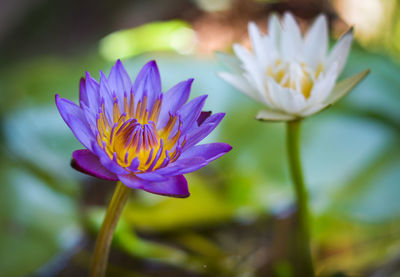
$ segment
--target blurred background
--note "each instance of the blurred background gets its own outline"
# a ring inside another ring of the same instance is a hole
[[[115,184],[86,176],[71,169],[69,164],[72,151],[82,148],[59,115],[54,102],[54,94],[77,101],[79,79],[87,70],[98,78],[98,69],[108,72],[117,58],[121,58],[132,77],[149,60],[156,59],[160,69],[164,91],[183,79],[195,77],[192,95],[209,94],[205,109],[228,114],[208,141],[224,141],[234,146],[233,151],[202,170],[187,175],[192,195],[186,199],[172,199],[134,190],[116,232],[111,253],[108,276],[199,276],[293,276],[290,261],[292,257],[290,238],[295,228],[292,189],[288,172],[285,145],[285,127],[283,123],[260,123],[253,118],[261,106],[218,79],[216,72],[225,69],[215,60],[215,51],[230,52],[233,41],[250,46],[247,34],[247,22],[252,19],[266,32],[268,14],[292,11],[304,30],[319,13],[328,15],[333,42],[352,25],[355,29],[355,41],[342,78],[370,67],[372,73],[349,95],[332,108],[304,121],[302,136],[302,156],[312,207],[313,254],[317,273],[322,276],[400,276],[400,0],[295,0],[291,1],[267,0],[158,0],[137,1],[27,0],[0,0],[0,268],[1,276],[87,276],[94,240]]]

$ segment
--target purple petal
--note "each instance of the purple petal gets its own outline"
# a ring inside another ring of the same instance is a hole
[[[62,117],[66,123],[72,131],[75,136],[86,148],[91,149],[91,145],[93,140],[94,140],[94,136],[88,125],[84,114],[80,107],[74,103],[67,99],[61,98],[56,94],[55,99],[57,107]]]
[[[82,77],[80,80],[79,87],[79,102],[82,103],[82,102],[87,106],[89,106],[89,102],[86,89],[86,82],[85,78]]]
[[[161,94],[161,82],[158,68],[156,63],[154,60],[147,63],[141,70],[137,76],[133,85],[133,91],[135,95],[135,104],[137,104],[137,101],[141,100],[146,93],[148,97],[148,108],[151,108],[156,100]]]
[[[100,86],[99,93],[102,100],[102,103],[104,103],[104,106],[107,118],[108,118],[109,122],[113,122],[113,95],[108,83],[108,81],[106,77],[102,71],[100,71]]]
[[[197,97],[192,100],[183,106],[178,112],[178,113],[181,117],[183,119],[182,128],[182,130],[181,128],[183,135],[189,129],[193,127],[193,124],[197,124],[196,121],[200,114],[205,102],[207,95],[204,95]]]
[[[177,110],[181,108],[187,101],[189,97],[192,84],[194,79],[188,79],[188,80],[178,83],[163,95],[163,104],[160,113],[158,125],[158,128],[163,128],[169,119],[169,114],[175,114]]]
[[[144,172],[146,173],[137,174],[136,176],[141,179],[149,181],[164,181],[168,179],[168,178],[162,175],[158,174],[154,172]]]
[[[86,103],[81,102],[80,107],[81,105],[81,110],[82,110],[85,116],[87,123],[87,124],[90,128],[92,130],[93,134],[97,134],[95,133],[98,132],[97,126],[96,113],[85,104]]]
[[[100,162],[98,157],[88,150],[83,149],[81,150],[77,150],[73,152],[72,157],[71,166],[75,169],[83,173],[102,179],[113,181],[118,181],[117,176],[105,168]]]
[[[101,164],[108,170],[115,174],[119,175],[120,174],[127,174],[127,171],[116,162],[115,159],[110,159],[110,158],[105,152],[97,143],[98,142],[93,142],[92,144],[92,148],[95,155],[97,155],[99,159]]]
[[[115,92],[121,105],[122,105],[124,98],[124,92],[128,95],[131,91],[132,84],[131,80],[122,63],[119,59],[118,59],[116,63],[112,68],[109,75],[108,79],[108,83],[110,88],[112,92]]]
[[[209,144],[197,145],[183,152],[177,161],[181,159],[200,158],[206,159],[207,163],[208,163],[222,156],[231,150],[232,148],[229,144],[223,143],[211,143]]]
[[[184,146],[184,150],[189,148],[195,145],[206,137],[219,125],[220,121],[224,118],[225,114],[226,113],[219,113],[212,115],[206,119],[204,121],[199,127],[193,129],[188,132],[186,142]]]
[[[174,176],[191,172],[195,171],[207,165],[209,163],[204,158],[198,157],[194,157],[196,158],[180,159],[166,167],[156,170],[153,172],[165,176]]]
[[[131,165],[128,167],[129,171],[133,172],[137,172],[138,170],[138,166],[139,168],[140,163],[139,159],[136,157],[131,161]]]
[[[86,77],[82,79],[81,78],[80,89],[80,102],[82,102],[91,109],[95,112],[97,112],[101,102],[100,98],[99,89],[99,85],[97,81],[91,77],[89,73],[87,71],[86,73]]]
[[[220,157],[230,151],[233,148],[229,145],[224,143],[211,143],[192,147],[183,153],[178,159],[178,160],[164,168],[158,169],[153,172],[155,173],[166,176],[176,175],[180,174],[184,174],[195,171],[207,165],[212,161]]]
[[[200,126],[207,118],[211,116],[212,112],[210,111],[202,111],[197,119],[197,124]]]
[[[175,197],[182,198],[188,197],[190,194],[188,188],[187,182],[184,176],[182,175],[173,176],[164,181],[158,182],[154,182],[143,180],[138,178],[134,175],[119,175],[119,180],[125,185],[131,188],[144,190],[148,192],[160,195]]]

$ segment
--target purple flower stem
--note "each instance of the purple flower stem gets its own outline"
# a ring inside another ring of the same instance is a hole
[[[126,203],[130,193],[131,189],[124,185],[120,182],[118,182],[110,203],[108,207],[99,233],[97,238],[91,266],[91,270],[90,277],[104,277],[106,272],[110,247],[114,231],[119,219],[123,209]]]
[[[294,276],[304,276],[311,277],[315,276],[313,267],[310,243],[309,218],[308,197],[302,171],[300,155],[300,134],[301,120],[287,121],[287,148],[290,171],[295,190],[297,211],[297,215],[296,219],[297,221],[293,245],[294,247],[294,263],[293,267],[294,271]]]

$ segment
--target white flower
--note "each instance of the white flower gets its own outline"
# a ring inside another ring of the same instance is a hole
[[[237,43],[233,47],[236,56],[219,53],[219,58],[231,69],[232,73],[220,72],[219,76],[236,88],[255,100],[268,107],[257,115],[257,119],[264,120],[282,120],[286,121],[311,115],[329,106],[342,97],[367,75],[368,70],[359,73],[337,84],[336,81],[346,62],[353,38],[352,29],[344,34],[328,54],[328,31],[327,20],[324,15],[320,15],[311,26],[307,33],[303,36],[297,23],[291,13],[285,13],[281,22],[276,15],[270,16],[268,26],[268,34],[262,35],[254,22],[250,22],[248,28],[254,52],[252,53]]]

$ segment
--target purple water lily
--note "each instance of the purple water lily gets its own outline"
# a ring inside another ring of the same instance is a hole
[[[56,104],[61,115],[76,137],[87,148],[73,152],[72,166],[82,172],[103,179],[115,181],[119,180],[129,188],[140,189],[157,194],[178,197],[186,197],[190,195],[184,174],[197,170],[231,150],[231,146],[224,143],[197,144],[215,129],[224,116],[224,113],[201,112],[207,95],[200,96],[187,103],[193,79],[180,82],[165,93],[162,93],[159,71],[155,61],[151,61],[142,68],[133,84],[122,63],[119,59],[111,70],[108,79],[101,71],[99,83],[88,74],[80,80],[80,97],[79,106],[67,99],[63,99],[56,95]]]

